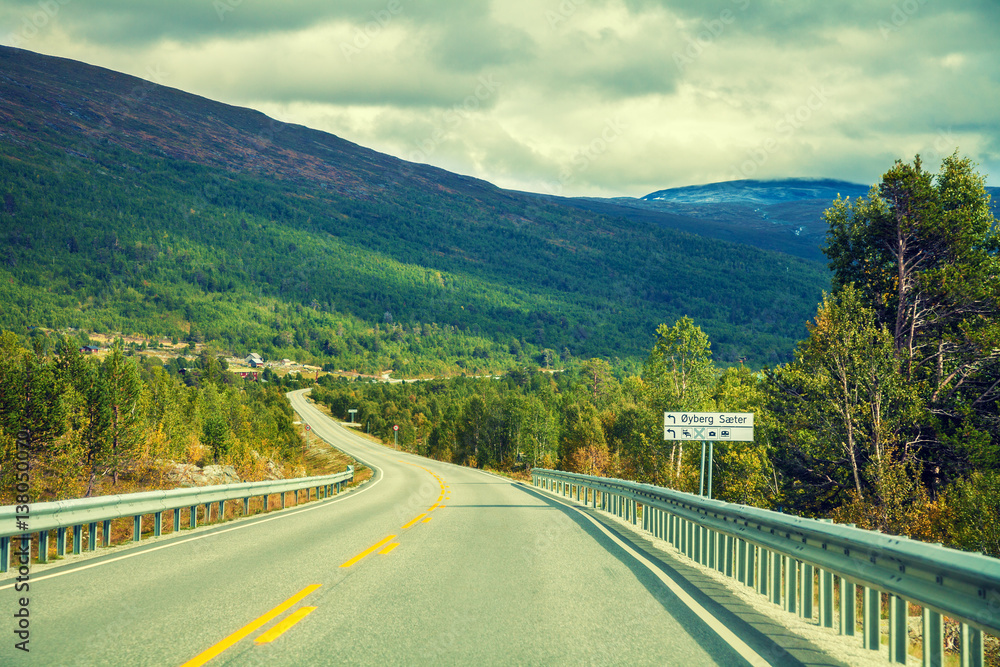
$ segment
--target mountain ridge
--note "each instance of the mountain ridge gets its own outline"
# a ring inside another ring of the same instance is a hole
[[[524,362],[550,348],[559,356],[618,356],[641,361],[649,351],[656,326],[689,314],[709,333],[721,362],[747,357],[756,364],[786,359],[829,280],[824,266],[785,254],[773,255],[617,216],[586,212],[562,202],[501,189],[485,181],[384,155],[326,133],[269,119],[262,114],[73,61],[0,48],[0,190],[9,209],[0,219],[7,250],[0,260],[9,307],[0,326],[90,326],[219,340],[236,352],[250,347],[270,354],[373,370],[430,368],[438,362],[416,330],[449,331],[448,364],[472,356],[482,368]]]

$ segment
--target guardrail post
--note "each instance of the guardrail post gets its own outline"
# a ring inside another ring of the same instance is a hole
[[[174,512],[173,521],[173,532],[179,532],[181,528],[181,508],[176,508],[172,511]]]
[[[250,512],[250,498],[246,496],[243,500],[243,510],[242,514],[244,517],[249,516]]]
[[[806,563],[802,563],[800,569],[800,581],[801,594],[800,617],[811,620],[813,616],[814,588],[814,569],[812,564]]]
[[[735,573],[737,581],[746,586],[747,574],[746,568],[747,562],[747,542],[741,538],[736,538],[736,543],[735,556],[736,560],[735,567]]]
[[[88,550],[92,551],[96,550],[97,528],[97,522],[91,522],[88,526]]]
[[[111,520],[107,519],[102,522],[102,538],[103,546],[106,547],[110,546],[111,538]]]
[[[66,535],[67,527],[59,527],[57,530],[57,536],[56,540],[57,552],[57,557],[64,557],[66,552]]]
[[[11,537],[0,537],[0,573],[6,572],[10,569],[11,543]]]
[[[73,551],[74,555],[80,554],[82,550],[82,535],[83,525],[73,525]]]
[[[757,547],[754,543],[747,542],[746,559],[746,576],[745,585],[751,588],[755,588],[756,563]]]
[[[222,523],[225,519],[225,502],[225,500],[218,501],[218,521]]]
[[[189,527],[192,529],[196,528],[197,522],[197,506],[192,505],[189,509]]]
[[[734,574],[733,562],[734,554],[734,536],[726,534],[725,537],[725,547],[724,569],[720,570],[728,577],[732,578]]]
[[[162,534],[162,512],[155,512],[154,515],[154,537],[160,537]]]
[[[283,492],[280,494],[281,500],[281,509],[285,509],[286,507],[286,494],[287,493]]]
[[[140,541],[141,537],[141,521],[142,515],[135,515],[133,518],[133,541],[136,542]]]
[[[943,663],[943,619],[940,613],[924,607],[923,612],[923,666],[940,667]]]
[[[865,587],[863,596],[864,614],[864,625],[863,629],[864,635],[864,647],[870,650],[880,650],[880,629],[881,607],[881,591],[873,588]]]
[[[49,534],[49,530],[38,532],[38,563],[48,563]]]
[[[770,552],[766,549],[760,546],[758,556],[758,583],[757,592],[765,596],[768,596],[769,576],[769,560]]]
[[[984,663],[984,648],[982,632],[979,630],[963,623],[961,627],[961,663],[962,667],[981,667]]]
[[[856,584],[847,580],[843,577],[840,577],[840,596],[839,611],[840,627],[839,631],[841,635],[854,636],[856,632]],[[869,589],[865,589],[865,596],[866,603],[864,607],[865,613],[864,621],[865,625],[865,632],[867,636],[868,621],[867,614],[867,593]]]
[[[715,530],[708,529],[708,550],[707,567],[714,569],[717,569],[718,557],[718,535]]]
[[[783,556],[784,564],[785,610],[792,613],[796,613],[798,608],[797,599],[798,574],[799,562],[792,557]]]
[[[909,639],[908,634],[908,604],[905,599],[894,595],[889,595],[889,658],[890,662],[906,664],[907,660]]]
[[[819,569],[819,623],[821,627],[833,628],[833,573],[823,569]]]
[[[782,562],[784,559],[778,552],[772,552],[770,555],[771,570],[770,575],[770,586],[769,590],[771,603],[781,606],[782,572]]]

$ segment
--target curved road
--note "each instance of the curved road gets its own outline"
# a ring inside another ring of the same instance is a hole
[[[788,661],[788,656],[762,638],[709,617],[697,603],[690,608],[662,568],[647,563],[615,533],[576,509],[525,486],[474,470],[425,459],[377,446],[332,422],[296,391],[289,396],[293,406],[319,436],[375,469],[375,477],[362,487],[332,499],[147,544],[39,572],[30,581],[31,653],[13,651],[10,631],[0,651],[1,664],[72,665],[571,664],[733,665]],[[10,581],[0,581],[5,611],[13,607]]]

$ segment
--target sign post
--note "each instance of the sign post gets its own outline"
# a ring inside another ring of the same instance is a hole
[[[700,440],[702,445],[701,467],[699,481],[699,495],[706,495],[705,483],[706,479],[705,470],[706,448],[708,461],[707,484],[707,497],[712,498],[712,474],[714,447],[714,441],[753,441],[754,413],[736,413],[664,412],[664,440]]]
[[[359,410],[355,409],[348,409],[350,416],[351,421],[350,422],[352,425],[354,422],[354,416],[357,412]]]
[[[397,425],[393,425],[394,437],[394,444],[398,449],[398,434],[399,426]]]

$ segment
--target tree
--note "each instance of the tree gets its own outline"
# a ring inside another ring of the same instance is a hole
[[[824,251],[830,259],[836,291],[855,284],[865,306],[873,310],[876,323],[890,331],[894,351],[907,383],[920,387],[929,418],[921,421],[919,433],[910,438],[922,444],[923,458],[932,463],[930,483],[938,487],[960,472],[974,453],[962,441],[997,441],[1000,437],[1000,422],[996,407],[1000,394],[1000,243],[982,177],[974,172],[972,162],[955,154],[944,159],[937,177],[923,170],[919,155],[912,165],[897,161],[867,197],[852,203],[841,199],[825,215],[830,226]]]
[[[563,433],[559,443],[560,468],[567,471],[591,475],[601,475],[608,463],[608,449],[602,425],[594,407],[589,402],[567,405]]]
[[[900,360],[896,357],[891,331],[876,321],[875,313],[863,305],[861,293],[850,285],[835,294],[825,296],[814,321],[806,326],[810,336],[799,344],[793,362],[767,374],[776,392],[776,409],[781,413],[786,427],[784,463],[795,485],[826,489],[835,497],[852,486],[857,498],[863,499],[870,488],[878,486],[878,480],[864,478],[870,461],[879,466],[898,449],[903,459],[908,459],[912,422],[920,417],[919,400],[911,385],[904,381]]]
[[[650,403],[654,411],[685,410],[697,411],[708,406],[716,372],[711,359],[710,343],[707,335],[687,316],[678,319],[672,328],[663,323],[656,329],[657,339],[644,370],[644,378],[649,386]],[[670,459],[672,465],[676,459],[676,476],[680,478],[683,456],[683,441],[672,442]]]
[[[3,332],[0,336],[0,417],[0,427],[9,435],[19,439],[26,446],[29,456],[29,465],[34,466],[66,429],[66,411],[61,384],[57,380],[57,376],[53,364],[38,356],[37,352],[19,347],[15,336],[9,332]]]
[[[711,359],[711,346],[707,335],[686,315],[675,322],[673,328],[661,323],[656,330],[657,339],[646,365],[644,376],[663,409],[694,410],[701,408],[711,392],[715,377],[715,369]]]
[[[121,340],[117,340],[102,364],[100,374],[106,390],[107,403],[110,414],[107,432],[107,445],[106,458],[108,466],[112,471],[114,483],[118,483],[120,473],[136,454],[140,442],[143,436],[141,401],[143,386],[136,361],[125,358]]]

